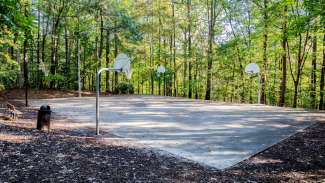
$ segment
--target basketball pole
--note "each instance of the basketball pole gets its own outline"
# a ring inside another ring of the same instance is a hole
[[[258,75],[258,104],[261,104],[261,77],[259,72]]]
[[[99,70],[96,75],[96,135],[99,135],[99,104],[100,88],[100,82],[99,84],[101,72],[106,71],[106,72],[115,71],[120,72],[123,70],[121,69],[107,68],[103,68]]]
[[[103,68],[99,70],[96,74],[96,135],[99,135],[99,105],[100,87],[100,80],[101,72],[105,71],[108,72],[112,71],[121,72],[125,72],[126,74],[127,79],[131,79],[132,71],[131,73],[130,61],[127,55],[123,54],[120,54],[116,57],[113,68]]]

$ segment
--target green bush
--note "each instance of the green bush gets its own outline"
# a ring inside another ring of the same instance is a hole
[[[0,91],[4,91],[5,90],[5,86],[2,84],[0,84]]]
[[[122,83],[119,83],[115,89],[114,94],[134,94],[134,88],[132,84],[124,82],[120,82]]]

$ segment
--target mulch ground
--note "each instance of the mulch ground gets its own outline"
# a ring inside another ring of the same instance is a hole
[[[152,150],[136,146],[125,140],[112,138],[103,139],[93,136],[93,129],[83,129],[63,128],[65,123],[70,123],[70,120],[53,114],[54,129],[50,133],[42,132],[35,129],[36,123],[36,110],[18,107],[23,114],[17,121],[0,120],[0,182],[109,182],[325,182],[325,123],[318,123],[250,158],[230,168],[223,171],[201,165],[184,159],[162,154]]]

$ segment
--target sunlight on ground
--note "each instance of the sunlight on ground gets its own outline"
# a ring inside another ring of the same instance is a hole
[[[0,141],[5,141],[11,143],[21,143],[30,142],[34,137],[30,135],[17,135],[6,133],[0,133]]]

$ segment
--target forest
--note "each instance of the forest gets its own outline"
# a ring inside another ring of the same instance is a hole
[[[101,93],[118,93],[118,89],[126,85],[136,94],[152,94],[241,103],[256,103],[259,77],[245,73],[245,66],[250,63],[256,63],[260,66],[261,104],[318,109],[325,109],[324,95],[325,71],[325,0],[121,0],[0,0],[0,91],[21,88],[65,90],[78,90],[78,74],[84,91],[95,91],[96,83],[96,71],[104,67],[111,67],[118,53],[125,53],[130,57],[132,66],[132,79],[128,81],[124,75],[116,73],[106,73],[101,76]],[[157,66],[163,66],[167,69],[163,74],[157,75]]]

